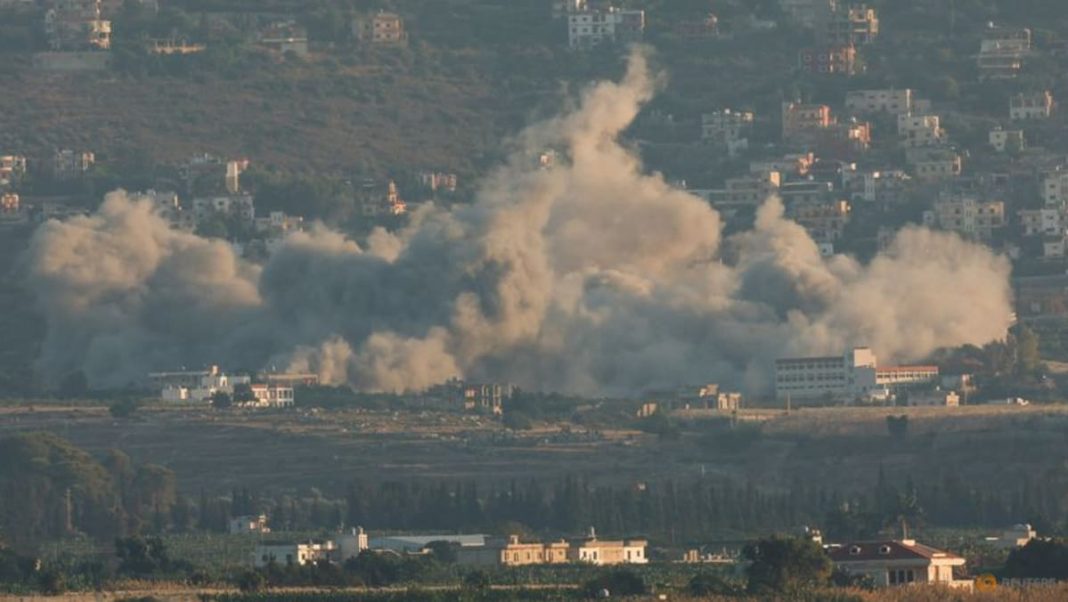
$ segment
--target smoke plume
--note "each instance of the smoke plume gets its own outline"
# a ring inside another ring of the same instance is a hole
[[[172,230],[147,201],[121,192],[110,194],[97,214],[43,224],[34,237],[28,256],[29,282],[48,318],[48,333],[38,365],[42,375],[51,379],[82,369],[95,387],[119,386],[142,379],[148,370],[219,363],[230,369],[287,368],[316,371],[329,383],[347,382],[368,391],[417,391],[452,377],[513,382],[525,388],[585,394],[620,394],[687,383],[715,382],[753,392],[768,391],[774,358],[794,354],[838,354],[851,345],[870,345],[883,361],[918,359],[943,346],[984,343],[1004,336],[1012,313],[1008,262],[953,235],[909,227],[899,233],[889,250],[865,266],[846,256],[824,258],[803,228],[784,218],[781,204],[773,198],[760,209],[753,230],[722,240],[720,216],[704,201],[643,170],[639,158],[617,140],[658,86],[641,53],[633,54],[624,80],[589,87],[575,111],[523,131],[514,158],[487,178],[473,202],[450,210],[428,205],[416,210],[409,225],[397,232],[376,231],[362,246],[322,226],[290,236],[262,267],[242,260],[224,243]],[[536,169],[529,157],[548,148],[562,149],[557,166]]]

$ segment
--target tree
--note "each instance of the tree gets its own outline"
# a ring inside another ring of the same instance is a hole
[[[647,594],[648,588],[643,577],[634,571],[629,569],[621,568],[604,573],[586,583],[583,588],[587,596],[592,597],[600,596],[602,592],[607,591],[610,596],[641,596]]]
[[[244,593],[255,593],[263,591],[267,585],[267,579],[260,571],[250,570],[246,570],[239,575],[236,583],[240,591]]]
[[[698,597],[705,597],[719,595],[735,596],[743,593],[742,589],[736,583],[725,578],[721,575],[713,573],[699,573],[691,578],[687,585],[687,591],[691,596]]]
[[[895,439],[902,440],[907,436],[908,430],[908,415],[902,415],[900,416],[887,416],[886,419],[887,430],[891,437]]]
[[[221,410],[229,409],[233,404],[233,400],[230,394],[223,391],[216,391],[211,398],[211,402],[214,409]]]
[[[116,418],[129,418],[141,407],[141,403],[139,401],[132,399],[126,399],[114,403],[109,406],[109,413]]]
[[[257,400],[250,384],[246,383],[241,383],[236,385],[235,385],[232,397],[232,403],[238,403],[253,402]]]
[[[1061,540],[1047,540],[1033,539],[1023,547],[1012,551],[1007,559],[1004,572],[1005,576],[1015,578],[1034,578],[1063,580],[1068,579],[1068,542]]]
[[[1039,348],[1040,341],[1036,333],[1025,325],[1021,325],[1015,334],[1016,352],[1016,367],[1017,375],[1023,377],[1032,377],[1038,375],[1041,371],[1042,366]]]
[[[751,563],[746,570],[748,581],[748,591],[756,593],[769,592],[791,592],[811,587],[825,585],[831,576],[833,566],[831,561],[818,543],[807,539],[774,536],[748,545],[743,551],[743,556]]]

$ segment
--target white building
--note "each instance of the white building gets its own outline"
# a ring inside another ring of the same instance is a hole
[[[149,374],[149,380],[161,389],[161,397],[164,401],[175,402],[210,402],[216,393],[225,393],[232,396],[236,384],[250,384],[250,378],[246,376],[230,376],[222,372],[218,366],[211,366],[208,370],[200,371],[162,372]]]
[[[1031,30],[1024,28],[1004,28],[991,26],[984,33],[980,46],[980,50],[977,60],[981,78],[988,79],[1006,79],[1015,78],[1022,69],[1024,61],[1031,53]]]
[[[1062,214],[1060,210],[1051,208],[1042,208],[1044,209],[1024,210],[1020,210],[1018,214],[1024,236],[1051,235],[1058,235],[1064,232],[1062,218]]]
[[[1051,116],[1054,106],[1054,100],[1051,92],[1045,91],[1040,93],[1028,94],[1017,94],[1010,98],[1010,119],[1014,121],[1047,119]]]
[[[1059,166],[1057,169],[1051,172],[1047,173],[1043,181],[1042,190],[1043,199],[1046,207],[1051,208],[1062,209],[1068,206],[1068,169]]]
[[[876,89],[874,90],[859,90],[847,92],[845,104],[847,110],[855,114],[888,113],[898,115],[907,115],[913,111],[913,91],[909,89]]]
[[[928,147],[942,145],[945,141],[945,131],[941,128],[939,115],[923,115],[899,114],[897,118],[897,128],[901,145],[906,148]]]
[[[913,169],[913,174],[916,179],[927,181],[952,179],[961,175],[963,168],[963,160],[960,154],[952,150],[935,148],[913,148],[906,151],[906,159]]]
[[[0,155],[0,186],[10,186],[24,176],[27,170],[27,164],[25,156],[15,155]]]
[[[1037,538],[1037,533],[1030,524],[1016,524],[1011,528],[1004,531],[998,536],[985,538],[986,541],[998,548],[1011,550],[1025,546],[1031,541]]]
[[[357,556],[365,550],[369,549],[368,538],[362,528],[357,528],[337,534],[334,539],[320,542],[295,543],[283,542],[269,542],[257,545],[252,555],[252,565],[257,568],[262,568],[271,564],[300,566],[325,561],[325,562],[342,563]]]
[[[627,10],[611,8],[607,10],[591,10],[568,13],[569,46],[573,49],[588,49],[604,43],[626,43],[640,40],[644,32],[645,24],[645,15],[643,10]]]
[[[754,122],[754,113],[746,111],[737,111],[728,108],[711,113],[703,114],[701,123],[702,129],[702,139],[708,142],[726,145],[730,142],[746,138]]]
[[[895,366],[878,368],[876,355],[869,348],[855,348],[840,356],[809,357],[778,359],[775,365],[776,397],[781,399],[853,401],[887,396],[895,389],[936,382],[938,378],[938,368],[933,366]]]
[[[958,580],[954,578],[954,569],[962,567],[967,563],[964,558],[920,544],[913,540],[905,539],[898,541],[878,541],[849,543],[830,547],[828,551],[835,568],[851,575],[866,576],[878,587],[907,586],[922,584],[937,584],[953,587],[971,587],[972,580]]]
[[[229,520],[228,531],[231,534],[261,534],[270,533],[267,516],[263,514],[258,515],[254,515],[234,517]]]
[[[255,397],[255,401],[246,401],[237,403],[242,407],[253,408],[281,408],[292,407],[294,404],[294,388],[290,386],[277,384],[251,384],[250,389]]]
[[[923,216],[924,226],[957,232],[968,239],[989,240],[994,232],[1005,225],[1004,201],[981,201],[972,197],[961,195],[944,195],[935,202],[932,210],[925,211]]]
[[[568,550],[568,557],[571,562],[601,566],[625,564],[648,564],[648,559],[646,552],[648,542],[643,539],[609,540],[599,540],[595,531],[592,527],[589,533],[584,539],[572,541]]]

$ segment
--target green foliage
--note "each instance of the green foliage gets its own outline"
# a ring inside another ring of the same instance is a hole
[[[265,590],[267,586],[267,579],[261,571],[249,570],[241,573],[237,579],[236,584],[240,591],[246,593],[253,593]]]
[[[749,591],[757,593],[775,592],[786,593],[827,585],[832,572],[833,564],[820,545],[808,539],[775,536],[747,545],[742,554],[751,563],[746,569]]]
[[[639,421],[638,426],[642,431],[657,435],[663,440],[675,440],[680,437],[681,431],[676,423],[665,412],[657,411],[653,415]]]
[[[629,569],[621,568],[606,572],[593,579],[588,581],[583,585],[582,589],[588,597],[603,597],[603,593],[607,591],[611,597],[641,596],[648,592],[648,587],[643,577],[638,573]]]
[[[485,571],[479,570],[473,570],[464,575],[462,584],[465,589],[481,592],[489,589],[491,584],[489,576]]]
[[[232,396],[224,391],[216,391],[211,398],[211,402],[214,409],[219,410],[225,410],[231,408],[233,404],[233,400]]]
[[[514,430],[532,430],[534,423],[530,416],[520,411],[510,410],[505,410],[502,422],[505,427]]]
[[[1068,543],[1063,540],[1048,540],[1034,539],[1023,547],[1012,551],[1007,560],[1003,574],[1007,577],[1018,578],[1034,578],[1064,580],[1068,579]]]
[[[704,597],[716,595],[731,596],[737,596],[743,594],[745,590],[743,585],[731,580],[724,578],[721,574],[706,572],[695,574],[687,584],[686,590],[689,595],[696,597]]]
[[[109,406],[109,412],[113,417],[122,419],[129,418],[134,415],[137,410],[142,406],[141,402],[135,399],[126,399],[115,402]]]

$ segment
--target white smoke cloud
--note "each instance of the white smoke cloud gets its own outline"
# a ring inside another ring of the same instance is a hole
[[[943,346],[984,343],[1004,336],[1012,312],[1008,261],[954,236],[911,227],[901,232],[889,251],[865,266],[848,257],[823,258],[803,228],[783,218],[781,203],[773,199],[760,208],[754,229],[722,241],[720,217],[707,203],[644,171],[638,158],[617,140],[658,86],[641,53],[635,53],[622,83],[600,82],[585,92],[576,111],[523,131],[517,157],[488,177],[474,203],[449,210],[428,206],[417,211],[408,227],[396,233],[375,232],[362,247],[323,227],[292,236],[261,269],[236,257],[227,245],[171,230],[146,202],[115,192],[95,216],[44,224],[36,234],[29,253],[29,281],[47,315],[50,329],[38,367],[51,378],[81,368],[98,387],[139,380],[147,370],[213,363],[248,369],[280,364],[318,372],[327,382],[348,382],[369,391],[415,391],[456,376],[514,382],[525,388],[588,394],[620,394],[683,383],[714,381],[755,392],[769,390],[772,360],[785,354],[842,352],[849,345],[869,345],[886,360],[916,360]],[[528,156],[547,148],[563,149],[563,159],[552,169],[534,169]]]

